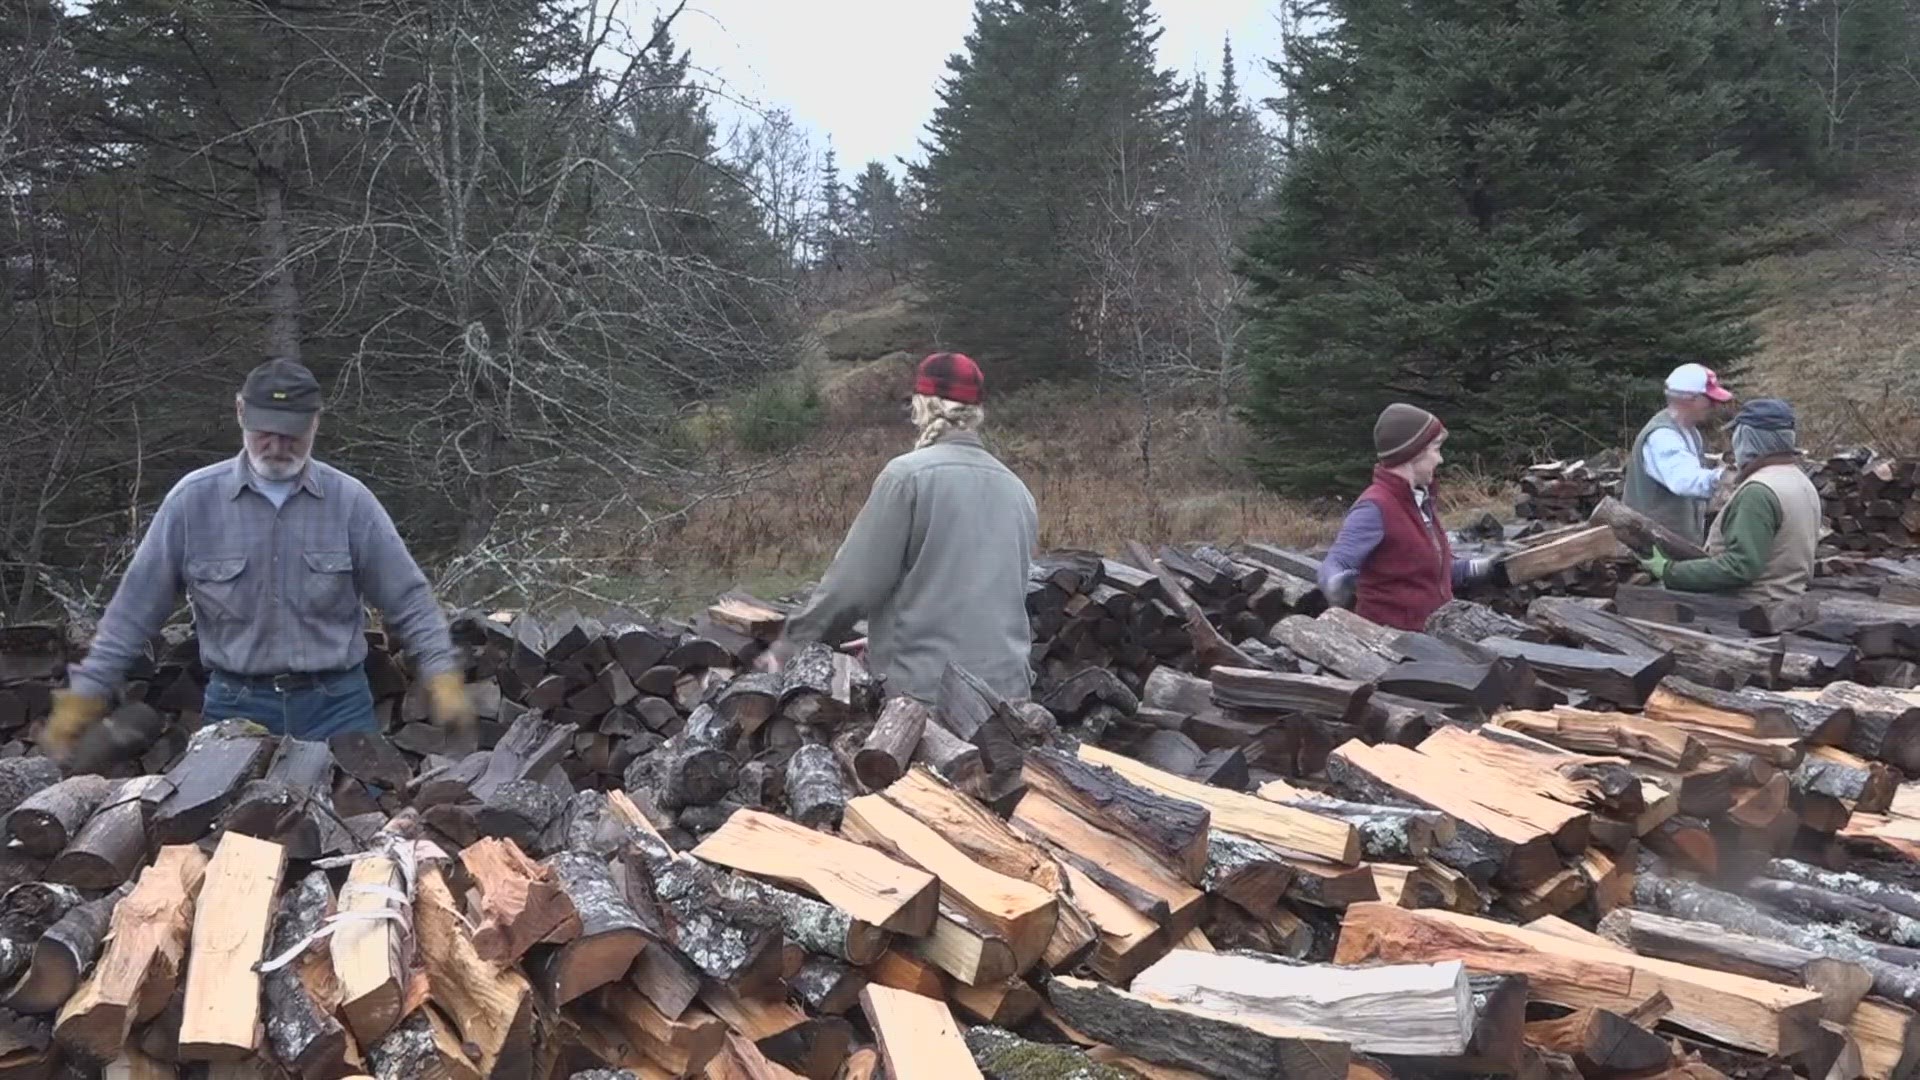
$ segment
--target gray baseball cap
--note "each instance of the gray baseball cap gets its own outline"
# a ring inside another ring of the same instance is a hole
[[[260,365],[249,373],[241,391],[241,422],[244,429],[290,436],[304,435],[321,409],[322,401],[321,388],[310,370],[296,362],[276,358]]]

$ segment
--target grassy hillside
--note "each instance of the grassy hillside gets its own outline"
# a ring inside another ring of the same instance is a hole
[[[823,316],[816,329],[820,346],[797,379],[819,398],[797,448],[785,463],[741,449],[767,443],[755,434],[768,420],[763,407],[722,409],[705,421],[716,446],[761,462],[767,470],[739,496],[703,503],[651,548],[632,552],[646,591],[672,606],[699,601],[736,581],[775,594],[818,575],[831,556],[885,460],[911,447],[906,405],[912,365],[934,340],[909,290],[901,288]],[[1283,500],[1258,486],[1240,463],[1248,434],[1216,404],[1190,400],[1146,401],[1120,390],[1041,387],[995,396],[989,371],[989,440],[1030,486],[1041,508],[1044,545],[1116,550],[1125,540],[1252,539],[1307,546],[1329,540],[1344,506]],[[1763,347],[1738,389],[1744,397],[1778,394],[1801,408],[1809,445],[1824,447],[1865,441],[1888,450],[1920,452],[1920,216],[1920,183],[1887,186],[1792,225],[1806,239],[1755,268],[1769,305],[1762,319]],[[1457,520],[1511,504],[1502,482],[1456,475],[1449,477],[1450,516]],[[1647,409],[1657,408],[1658,388],[1649,388]]]

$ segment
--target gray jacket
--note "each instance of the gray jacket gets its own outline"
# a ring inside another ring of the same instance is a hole
[[[795,646],[823,640],[836,645],[862,616],[868,620],[869,655],[875,672],[886,677],[886,691],[935,704],[941,676],[948,662],[958,664],[1012,700],[1031,695],[1030,629],[1024,601],[1027,572],[1038,542],[1037,508],[1028,487],[971,434],[958,434],[893,459],[882,471],[826,574],[806,606],[787,621],[786,635]]]

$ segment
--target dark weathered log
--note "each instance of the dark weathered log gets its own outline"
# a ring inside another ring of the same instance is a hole
[[[1844,747],[1852,752],[1894,765],[1909,773],[1920,772],[1920,707],[1893,692],[1849,682],[1837,682],[1821,690],[1818,702],[1823,706],[1851,709],[1854,721]]]
[[[1616,588],[1615,607],[1623,616],[1708,630],[1719,627],[1756,635],[1771,635],[1807,627],[1820,617],[1821,605],[1818,597],[1810,593],[1790,599],[1771,602],[1756,602],[1719,594],[1688,592],[1623,584]]]
[[[1208,862],[1200,885],[1210,894],[1230,900],[1257,917],[1270,917],[1280,909],[1281,902],[1294,878],[1294,871],[1277,852],[1259,842],[1216,829],[1209,832]]]
[[[1489,637],[1505,637],[1527,641],[1545,641],[1547,635],[1543,629],[1503,614],[1483,604],[1457,599],[1445,603],[1429,617],[1425,626],[1426,632],[1441,639],[1477,643]]]
[[[360,1065],[359,1056],[342,1024],[334,1017],[324,981],[332,978],[323,950],[314,953],[310,947],[302,955],[264,975],[264,1029],[267,1048],[277,1062],[293,1076],[316,1079],[349,1075]],[[273,924],[267,953],[270,958],[280,958],[316,932],[334,908],[334,896],[324,871],[311,871],[282,896]]]
[[[1530,621],[1552,630],[1562,643],[1620,655],[1652,658],[1667,650],[1650,634],[1622,618],[1571,597],[1543,596],[1532,601],[1527,610]]]
[[[414,771],[396,747],[381,734],[370,732],[354,732],[331,737],[327,743],[334,761],[343,773],[362,783],[391,790],[403,790],[413,777]]]
[[[1180,613],[1190,640],[1199,671],[1219,666],[1253,667],[1251,660],[1216,631],[1202,610],[1163,563],[1136,541],[1128,541],[1127,546],[1130,558],[1143,569],[1153,573],[1159,582],[1163,596]]]
[[[1829,870],[1790,859],[1774,859],[1765,864],[1764,872],[1770,877],[1815,887],[1834,893],[1848,896],[1911,920],[1920,921],[1920,891],[1903,885],[1878,880],[1859,873]]]
[[[1204,712],[1212,706],[1213,687],[1209,680],[1196,677],[1164,665],[1155,668],[1144,685],[1142,696],[1142,706],[1190,716]]]
[[[1048,996],[1056,1011],[1076,1030],[1145,1060],[1231,1080],[1265,1080],[1275,1076],[1311,1080],[1346,1080],[1348,1053],[1346,1044],[1286,1029],[1271,1028],[1256,1021],[1236,1022],[1219,1015],[1146,999],[1097,983],[1059,976],[1048,984]]]
[[[84,889],[112,889],[133,877],[146,862],[149,852],[147,822],[155,807],[172,792],[171,784],[162,776],[143,776],[124,781],[92,816],[71,843],[47,866],[46,879]]]
[[[264,778],[247,783],[222,819],[226,829],[283,844],[290,859],[312,860],[339,844],[328,842],[339,836],[330,801],[334,760],[328,743],[283,737]]]
[[[479,834],[510,839],[527,851],[540,856],[557,845],[548,839],[549,833],[562,820],[569,798],[547,784],[533,780],[514,780],[494,788],[473,817]]]
[[[1265,711],[1301,712],[1358,725],[1365,720],[1372,689],[1368,684],[1343,679],[1221,666],[1211,671],[1212,700],[1223,707]]]
[[[1490,715],[1508,702],[1509,690],[1498,663],[1445,662],[1413,660],[1395,665],[1377,677],[1376,686],[1381,693],[1438,703],[1464,706],[1484,715]]]
[[[1611,496],[1606,496],[1595,508],[1588,519],[1592,522],[1609,526],[1621,543],[1642,558],[1651,557],[1656,546],[1675,562],[1704,558],[1708,555],[1703,548]]]
[[[956,735],[980,748],[984,768],[991,774],[1018,767],[1025,755],[1012,733],[1020,722],[1011,715],[1010,707],[1003,697],[976,677],[956,665],[948,664],[942,675],[936,720]]]
[[[165,774],[175,789],[155,811],[152,819],[153,843],[160,845],[192,843],[200,839],[234,800],[246,782],[258,777],[267,765],[276,744],[274,739],[254,734],[259,728],[244,721],[227,721],[196,730],[180,760]]]
[[[930,713],[924,705],[914,699],[901,695],[889,699],[883,707],[864,743],[854,757],[854,770],[860,782],[869,790],[877,790],[890,784],[903,775],[921,741]]]
[[[936,720],[930,719],[924,725],[921,740],[913,755],[913,761],[927,766],[954,786],[976,795],[984,789],[987,771],[979,748],[961,739]]]
[[[555,854],[545,861],[581,919],[581,933],[555,951],[542,974],[545,986],[555,1004],[564,1004],[624,975],[645,944],[650,930],[613,878],[607,863],[597,856],[571,850]]]
[[[796,908],[792,919],[774,903],[762,903],[748,879],[733,878],[689,855],[648,859],[648,868],[668,937],[676,950],[708,978],[730,984],[756,984],[779,975],[782,929],[806,934],[818,928],[822,944],[834,941],[832,918],[801,918],[812,910]],[[842,930],[838,940],[851,943],[859,937],[850,928]]]
[[[1126,838],[1158,858],[1187,881],[1197,884],[1206,872],[1210,811],[1201,806],[1168,796],[1133,783],[1109,769],[1089,764],[1050,747],[1028,754],[1025,775],[1028,785],[1093,825]]]
[[[82,901],[81,893],[71,887],[43,882],[28,882],[13,887],[0,897],[0,985],[11,983],[25,970],[42,935]]]
[[[542,779],[571,750],[578,728],[572,723],[556,723],[535,712],[530,712],[515,720],[488,755],[484,772],[470,785],[471,796],[483,802],[501,786],[513,781]]]
[[[0,995],[0,1006],[25,1014],[51,1014],[72,997],[97,956],[114,907],[131,887],[124,886],[95,900],[74,905],[45,930],[33,946],[28,968]]]
[[[1271,637],[1297,655],[1341,677],[1362,682],[1372,682],[1383,676],[1398,658],[1383,655],[1346,627],[1324,617],[1312,618],[1293,614],[1283,619],[1271,629]]]
[[[1772,639],[1758,639],[1755,644],[1765,644],[1769,641],[1776,641],[1783,652],[1781,675],[1783,681],[1791,685],[1816,686],[1839,680],[1852,680],[1860,661],[1859,650],[1849,643],[1830,642],[1797,633],[1787,633]]]
[[[1758,878],[1746,882],[1744,893],[1771,908],[1817,922],[1847,926],[1876,939],[1908,947],[1920,946],[1920,921],[1855,896],[1796,881]]]
[[[1767,938],[1731,931],[1711,922],[1691,921],[1633,908],[1619,908],[1603,917],[1597,929],[1602,937],[1638,954],[1815,990],[1823,994],[1823,1014],[1829,1019],[1847,1019],[1873,986],[1872,976],[1860,963],[1832,958],[1822,952]]]
[[[1676,655],[1676,673],[1692,680],[1725,689],[1734,689],[1751,684],[1766,687],[1781,686],[1784,655],[1777,639],[1741,639],[1643,620],[1625,620],[1631,625],[1645,632]]]
[[[727,795],[737,782],[738,762],[729,752],[715,747],[698,745],[677,745],[670,743],[650,757],[637,760],[634,769],[643,768],[659,778],[657,786],[628,782],[628,786],[653,790],[662,809],[673,811],[716,803]]]
[[[1872,976],[1875,993],[1911,1007],[1920,1001],[1920,970],[1884,960],[1877,948],[1849,930],[1818,924],[1797,924],[1765,914],[1749,902],[1731,894],[1666,876],[1643,867],[1637,878],[1633,894],[1635,905],[1678,918],[1709,922],[1735,932],[1783,943],[1863,966]]]
[[[850,794],[837,757],[829,747],[819,744],[810,744],[800,748],[789,760],[785,772],[785,785],[789,817],[810,827],[837,828]]]
[[[52,758],[41,756],[8,758],[0,761],[0,814],[10,813],[30,796],[60,782],[62,777],[61,767]]]
[[[1637,709],[1673,669],[1675,661],[1669,652],[1652,658],[1618,656],[1527,642],[1505,637],[1488,637],[1477,644],[1502,656],[1524,659],[1540,674],[1559,684],[1588,691],[1617,704]]]
[[[1789,778],[1793,791],[1802,796],[1816,795],[1847,802],[1847,808],[1865,813],[1884,813],[1891,804],[1896,788],[1894,777],[1882,766],[1841,751],[1822,747],[1806,755],[1792,771]]]
[[[115,790],[115,782],[97,775],[87,774],[67,778],[30,796],[6,816],[6,833],[29,855],[42,858],[51,858],[59,853],[82,828],[88,819]]]
[[[1063,720],[1076,719],[1095,703],[1108,704],[1127,714],[1133,713],[1140,705],[1139,698],[1109,670],[1099,667],[1088,667],[1074,674],[1040,698],[1039,702]]]
[[[858,1004],[860,992],[867,985],[867,977],[864,971],[832,957],[811,955],[803,963],[800,969],[788,982],[789,991],[814,1015],[837,1015],[845,1013]]]

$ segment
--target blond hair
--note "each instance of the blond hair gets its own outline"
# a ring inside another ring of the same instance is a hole
[[[982,406],[962,403],[929,395],[915,394],[911,401],[911,420],[918,432],[915,449],[931,445],[950,433],[977,431],[984,421],[984,411]]]

